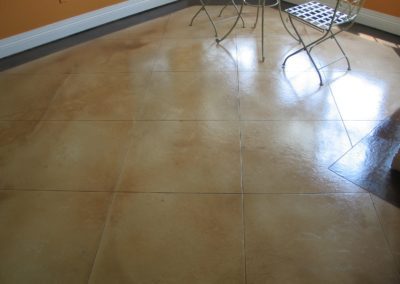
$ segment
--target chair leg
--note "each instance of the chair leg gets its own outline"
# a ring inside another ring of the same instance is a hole
[[[281,0],[278,0],[278,10],[281,21],[285,29],[290,36],[298,42],[300,42],[300,40],[288,29],[287,24],[286,24],[282,14]]]
[[[237,6],[234,1],[235,0],[233,0],[231,1],[239,16],[242,22],[242,27],[245,28],[245,23],[240,11],[239,10]]]
[[[228,0],[227,4],[224,5],[220,11],[219,15],[217,16],[220,17],[221,17],[223,12],[228,6],[229,1]],[[235,0],[231,0],[232,3],[237,12],[239,13],[239,10],[237,6],[234,1]],[[240,17],[242,22],[242,26],[243,28],[245,27],[245,23],[244,20],[240,14]]]
[[[243,1],[240,7],[238,14],[234,23],[226,34],[220,38],[217,38],[216,41],[218,45],[221,42],[230,35],[230,34],[234,29],[236,27],[237,23],[241,17],[242,11],[243,11],[244,1]]]
[[[348,70],[351,70],[351,67],[350,62],[347,56],[336,37],[337,34],[341,32],[341,31],[334,33],[331,30],[330,32],[330,36],[327,36],[323,37],[316,41],[314,43],[309,49],[310,54],[314,47],[320,44],[329,39],[333,39],[342,53],[343,54],[343,58],[345,58],[348,66]],[[337,60],[333,62],[337,62],[339,60]]]
[[[224,10],[227,8],[229,1],[227,1],[227,2],[222,8],[220,11],[219,15],[217,16],[220,17],[221,17]]]
[[[318,75],[320,82],[320,86],[322,86],[323,82],[321,74],[319,70],[319,69],[310,53],[309,48],[311,48],[322,39],[326,38],[326,34],[322,37],[306,45],[300,35],[300,34],[294,24],[292,19],[289,14],[289,20],[296,34],[296,35],[303,47],[288,55],[285,59],[282,65],[282,68],[285,68],[286,63],[289,58],[301,52],[302,51],[306,51],[307,54],[312,64]]]
[[[264,16],[265,4],[265,0],[262,0],[262,14],[261,18],[262,22],[261,30],[262,36],[261,34],[262,38],[262,62],[266,61],[265,60],[264,51]]]
[[[218,35],[216,27],[213,20],[212,19],[207,10],[205,6],[206,5],[204,1],[202,0],[200,0],[200,2],[202,6],[195,14],[192,18],[190,23],[189,26],[192,26],[195,19],[199,14],[202,10],[204,10],[207,16],[213,27],[215,33],[215,37],[218,37]]]
[[[195,14],[192,18],[190,22],[189,26],[192,26],[195,19],[199,14],[203,9],[204,11],[204,7],[203,6],[201,7],[200,8]]]
[[[331,31],[332,37],[336,43],[343,55],[346,60],[348,66],[348,70],[351,70],[351,67],[350,62],[346,54],[338,41],[335,36],[335,33],[334,35]]]
[[[254,23],[253,28],[256,28],[258,21],[259,17],[259,13],[261,2],[261,0],[258,0],[258,3],[256,13],[256,19]]]
[[[287,56],[284,60],[283,65],[282,63],[282,68],[285,68],[286,63],[289,58],[305,50],[305,48],[301,48],[292,53]]]

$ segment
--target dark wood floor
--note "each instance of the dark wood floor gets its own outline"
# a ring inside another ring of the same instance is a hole
[[[341,176],[368,191],[394,205],[400,208],[400,173],[391,169],[391,164],[393,159],[400,147],[400,110],[398,110],[393,115],[383,122],[332,166],[331,170]]]

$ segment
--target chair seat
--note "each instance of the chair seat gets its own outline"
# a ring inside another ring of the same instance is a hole
[[[292,7],[285,10],[287,13],[293,16],[301,21],[314,27],[321,30],[329,30],[332,20],[335,9],[323,4],[313,1],[312,1]],[[336,16],[333,22],[333,25],[339,25],[348,22],[349,18],[347,14],[337,11]]]

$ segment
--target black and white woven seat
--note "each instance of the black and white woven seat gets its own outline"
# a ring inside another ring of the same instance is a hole
[[[328,39],[333,39],[339,48],[347,62],[349,71],[351,69],[349,60],[343,49],[337,40],[335,35],[351,27],[355,20],[365,0],[335,0],[335,6],[332,7],[328,5],[315,1],[308,2],[294,6],[285,10],[289,17],[289,20],[299,40],[303,47],[297,50],[286,57],[283,63],[283,67],[285,67],[287,60],[294,55],[305,50],[318,74],[320,81],[320,85],[324,85],[321,77],[320,70],[311,55],[311,51],[316,45],[320,44]],[[323,34],[315,40],[307,44],[304,42],[303,38],[294,24],[293,19],[305,24],[321,32]],[[334,27],[344,25],[347,27],[333,31]]]

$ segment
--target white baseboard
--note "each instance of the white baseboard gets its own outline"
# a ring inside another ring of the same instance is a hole
[[[138,13],[166,4],[177,1],[178,0],[130,0],[94,11],[70,18],[10,37],[0,40],[0,58],[15,54],[50,42],[109,22],[116,20]]]
[[[400,17],[397,17],[378,12],[369,9],[363,8],[360,12],[359,16],[356,20],[358,23],[378,29],[384,31],[397,35],[400,35]],[[306,0],[285,0],[285,1],[296,4],[304,3]],[[330,3],[334,0],[319,0],[321,2]]]
[[[400,17],[397,17],[385,14],[371,10],[367,9],[362,9],[360,14],[357,20],[358,23],[391,33],[396,35],[400,35]]]

